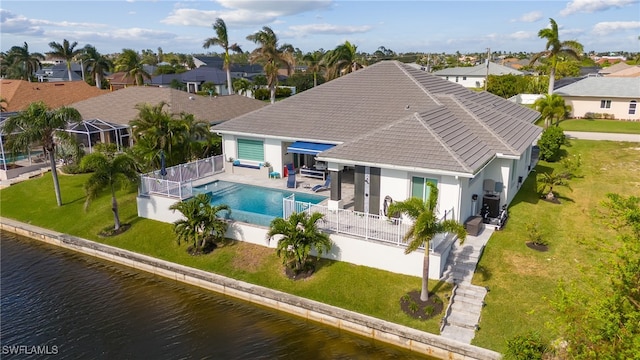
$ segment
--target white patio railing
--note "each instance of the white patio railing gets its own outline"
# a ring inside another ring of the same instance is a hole
[[[166,175],[162,177],[160,169],[141,175],[141,179],[139,191],[139,195],[157,194],[175,198],[184,199],[193,196],[193,191],[192,182],[199,179],[219,173],[224,171],[224,157],[221,155],[211,157],[166,168]]]
[[[342,209],[330,209],[326,206],[303,202],[295,201],[295,194],[283,199],[283,218],[287,218],[294,212],[306,212],[310,213],[318,212],[324,215],[324,220],[317,225],[324,230],[360,237],[369,240],[392,244],[400,246],[407,246],[404,237],[411,225],[408,221],[404,221],[399,218],[389,218],[378,215]],[[429,248],[432,253],[438,246],[441,242],[449,238],[452,234],[437,234],[429,243]],[[446,211],[440,220],[444,220],[453,218],[453,208]]]

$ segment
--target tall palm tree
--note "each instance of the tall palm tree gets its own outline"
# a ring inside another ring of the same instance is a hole
[[[308,67],[307,70],[313,73],[314,87],[318,86],[317,85],[317,74],[324,69],[324,64],[322,60],[325,53],[321,51],[314,51],[316,52],[311,52],[304,55],[302,59],[306,62]]]
[[[344,74],[352,72],[357,70],[363,68],[363,61],[358,59],[357,46],[345,40],[345,43],[338,46],[325,55],[325,63],[328,69],[327,74],[327,80],[333,79]]]
[[[274,219],[271,223],[266,236],[270,239],[276,235],[282,235],[277,245],[276,252],[278,257],[282,257],[283,265],[290,267],[297,274],[305,269],[311,249],[315,249],[319,255],[330,250],[332,245],[329,235],[320,231],[317,226],[317,222],[323,219],[324,215],[320,213],[316,212],[310,215],[306,212],[292,213],[288,219],[278,218]]]
[[[545,57],[549,61],[550,73],[548,92],[548,94],[552,94],[554,87],[556,68],[559,60],[561,56],[568,56],[579,60],[583,50],[583,45],[574,40],[560,41],[558,31],[558,26],[554,19],[550,18],[550,27],[539,30],[538,35],[541,38],[547,40],[545,50],[532,56],[530,63],[532,65],[541,58]]]
[[[264,26],[261,30],[251,35],[247,36],[247,40],[251,41],[259,45],[250,55],[249,61],[252,63],[258,62],[263,64],[265,73],[267,78],[267,84],[270,90],[270,99],[272,104],[275,103],[275,90],[278,80],[278,72],[281,66],[286,67],[288,76],[290,75],[294,66],[294,49],[292,45],[288,44],[278,45],[278,39],[276,35],[270,27]]]
[[[112,69],[114,65],[110,59],[104,56],[97,51],[96,48],[91,45],[86,45],[83,50],[84,51],[80,58],[82,59],[84,68],[83,73],[87,68],[91,76],[94,80],[95,84],[98,89],[102,89],[102,81],[104,78],[106,73]]]
[[[144,68],[144,64],[139,54],[135,50],[129,49],[123,49],[123,51],[118,57],[115,62],[115,71],[122,71],[126,73],[125,77],[134,79],[136,85],[139,86],[144,84],[144,78],[151,80],[151,76]]]
[[[540,112],[545,122],[545,128],[549,127],[554,119],[555,121],[555,126],[559,126],[560,120],[564,119],[571,110],[570,106],[565,105],[565,100],[559,94],[547,94],[536,100],[534,104],[536,110]]]
[[[51,111],[43,101],[31,103],[25,110],[6,120],[4,127],[5,134],[9,134],[7,141],[8,147],[14,151],[23,151],[28,148],[31,144],[36,143],[41,144],[44,153],[48,155],[53,179],[56,198],[58,206],[62,205],[60,189],[56,168],[55,149],[56,151],[56,142],[66,137],[64,130],[67,124],[82,120],[82,116],[75,108],[63,107]]]
[[[208,49],[210,46],[217,45],[221,46],[224,50],[224,63],[223,68],[226,72],[227,78],[227,86],[229,94],[233,94],[233,90],[230,69],[230,61],[229,50],[239,53],[243,52],[237,43],[229,44],[227,28],[225,23],[222,18],[217,18],[213,26],[213,28],[216,33],[217,37],[207,38],[203,44],[203,48]]]
[[[189,199],[173,204],[168,208],[174,211],[178,210],[183,214],[184,218],[174,222],[174,231],[177,236],[177,241],[179,245],[182,241],[193,243],[192,247],[193,252],[196,253],[203,250],[210,237],[215,241],[223,239],[228,227],[228,222],[218,216],[218,212],[225,211],[230,215],[231,209],[226,204],[214,205],[210,204],[211,194],[199,194]]]
[[[72,81],[71,68],[71,63],[74,58],[82,52],[82,49],[75,49],[77,42],[70,43],[67,39],[64,39],[62,44],[55,42],[50,42],[49,45],[53,50],[53,51],[46,53],[51,56],[64,59],[66,63],[69,81]]]
[[[122,153],[116,155],[116,148],[115,144],[99,144],[94,147],[95,151],[90,154],[83,157],[80,163],[80,168],[86,171],[93,171],[92,175],[86,180],[84,186],[87,196],[84,207],[87,211],[90,204],[104,189],[108,189],[111,194],[112,204],[111,208],[114,216],[114,230],[118,231],[121,227],[118,204],[116,197],[116,188],[125,188],[136,183],[137,178],[137,174],[134,161],[129,155]]]
[[[41,64],[40,61],[45,59],[44,55],[38,52],[30,53],[28,45],[25,41],[23,46],[12,46],[6,55],[6,61],[7,65],[20,69],[21,78],[30,82],[33,75],[37,70],[41,68]]]
[[[413,197],[404,201],[392,203],[387,210],[390,218],[392,214],[403,213],[414,222],[404,236],[404,241],[409,243],[404,254],[409,254],[424,245],[424,254],[422,284],[420,299],[423,301],[427,301],[429,297],[428,285],[429,263],[429,243],[437,233],[452,232],[456,233],[462,243],[466,237],[466,233],[463,225],[452,219],[439,221],[436,216],[436,207],[438,199],[438,189],[433,183],[427,183],[430,190],[430,196],[426,201],[419,198]]]

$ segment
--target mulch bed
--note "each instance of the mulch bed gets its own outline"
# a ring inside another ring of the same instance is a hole
[[[285,274],[289,279],[296,280],[302,280],[311,277],[315,271],[315,265],[311,263],[307,263],[303,269],[302,271],[296,272],[289,266],[285,266],[284,270]]]
[[[416,290],[408,293],[400,299],[400,307],[406,314],[415,319],[426,320],[438,315],[441,314],[444,308],[444,303],[436,294],[430,293],[428,300],[424,302],[420,300],[420,290]]]
[[[101,237],[109,237],[116,236],[125,232],[132,226],[126,222],[125,224],[121,224],[120,228],[118,230],[114,230],[114,228],[113,227],[109,227],[102,230],[98,235]]]
[[[532,242],[526,242],[526,246],[532,249],[537,251],[544,252],[548,251],[548,246],[543,244],[539,244]]]

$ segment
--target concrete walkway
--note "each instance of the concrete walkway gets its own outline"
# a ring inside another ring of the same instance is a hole
[[[470,344],[475,335],[475,331],[479,328],[480,315],[484,304],[484,299],[487,293],[486,288],[470,284],[483,250],[495,230],[491,227],[485,227],[478,236],[468,236],[462,245],[457,240],[448,258],[443,275],[441,280],[455,284],[448,311],[443,320],[443,325],[441,329],[441,336],[468,344]]]
[[[624,134],[610,133],[588,132],[566,131],[563,133],[569,138],[581,139],[586,140],[600,140],[621,141],[636,142],[640,142],[640,134]]]

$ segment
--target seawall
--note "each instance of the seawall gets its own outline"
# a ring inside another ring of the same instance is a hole
[[[260,286],[240,281],[122,249],[31,225],[0,217],[0,229],[85,254],[185,283],[193,285],[291,314],[390,344],[442,359],[469,360],[474,359],[481,360],[500,359],[502,355],[493,351],[441,337],[436,335],[318,302]]]

